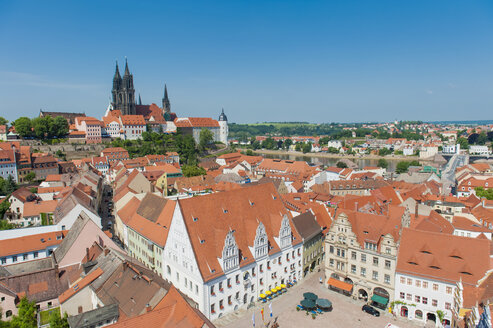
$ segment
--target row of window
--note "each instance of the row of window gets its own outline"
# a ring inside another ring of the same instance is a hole
[[[428,297],[426,297],[418,295],[414,295],[414,302],[419,303],[426,305],[428,304]],[[408,293],[400,292],[400,299],[409,301],[413,301],[413,295]],[[438,300],[432,298],[431,303],[432,307],[437,307],[438,305]],[[451,303],[447,302],[445,302],[445,309],[450,311],[451,307]]]
[[[422,281],[418,279],[414,279],[414,282],[412,278],[406,278],[401,276],[400,279],[400,283],[404,285],[405,284],[411,286],[413,285],[413,281],[416,287],[427,289],[429,285],[427,281]],[[446,294],[452,294],[453,292],[453,287],[449,286],[446,286],[446,291],[445,289]],[[439,284],[433,282],[432,286],[432,290],[435,291],[439,291]]]
[[[225,305],[224,299],[222,299],[218,301],[219,310],[223,310]],[[231,295],[227,297],[227,305],[232,307],[233,303],[232,295]],[[216,307],[214,302],[212,305],[211,303],[211,312],[213,315],[216,311]],[[235,296],[235,300],[239,300],[240,294],[238,291]]]
[[[18,258],[22,256],[22,258],[24,261],[29,259],[29,254],[25,253],[27,254],[19,255],[20,256],[16,255],[11,256],[12,262],[14,263],[18,262]],[[8,257],[4,257],[0,259],[1,264],[6,264],[7,262]],[[34,259],[39,257],[39,253],[37,251],[32,253]],[[50,256],[52,251],[50,249]]]
[[[338,256],[339,257],[344,258],[346,257],[345,250],[332,246],[329,247],[329,252]],[[360,254],[360,259],[362,263],[366,263],[367,261],[367,254]],[[372,258],[372,262],[374,266],[378,266],[379,264],[379,258],[375,256]],[[389,260],[385,260],[384,263],[386,269],[390,269],[391,267],[391,261]],[[357,260],[357,254],[354,250],[351,253],[351,259],[353,260]],[[390,248],[388,248],[388,252],[390,253]]]
[[[345,269],[345,264],[344,262],[336,261],[333,259],[329,259],[329,266],[331,267],[335,267],[338,269],[336,270],[344,271]],[[373,270],[372,273],[372,280],[377,281],[379,280],[379,275],[378,271]],[[361,277],[366,277],[367,275],[367,270],[365,267],[361,267],[359,273]],[[391,277],[390,274],[384,274],[384,279],[383,279],[385,284],[389,284],[392,282],[390,281]],[[354,274],[358,274],[356,265],[351,265],[351,273]]]

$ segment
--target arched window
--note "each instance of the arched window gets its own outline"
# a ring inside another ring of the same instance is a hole
[[[423,317],[423,312],[420,310],[416,310],[415,313],[415,317],[418,319],[422,319]]]
[[[171,275],[171,269],[169,265],[167,265],[167,274],[170,275]]]
[[[12,316],[12,311],[11,310],[7,310],[6,312],[6,316],[7,318],[11,316]]]

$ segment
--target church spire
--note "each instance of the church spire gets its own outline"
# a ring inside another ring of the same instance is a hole
[[[127,57],[126,59],[125,57],[125,69],[124,76],[129,76],[130,74],[128,67]]]
[[[115,71],[114,80],[118,80],[122,78],[121,77],[119,72],[118,61],[116,61],[116,67]]]
[[[171,110],[170,102],[168,97],[167,86],[165,83],[164,94],[164,96],[162,100],[163,115],[166,117],[164,118],[168,117],[167,119],[168,121],[169,117]]]
[[[167,86],[165,83],[164,95],[164,99],[168,101],[169,101],[168,97]]]
[[[139,92],[139,97],[138,104],[141,105],[142,105],[142,103],[140,94]]]

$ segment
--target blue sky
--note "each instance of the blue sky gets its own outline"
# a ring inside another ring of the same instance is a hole
[[[390,121],[395,119],[440,120],[492,119],[493,105],[493,1],[420,0],[358,1],[233,1],[12,1],[2,0],[0,7],[0,115],[12,120],[19,116],[36,116],[40,108],[52,111],[81,111],[100,118],[108,104],[116,58],[122,69],[125,55],[134,76],[134,84],[144,103],[160,103],[165,82],[168,86],[172,109],[180,116],[218,116],[223,106],[230,122],[295,121],[334,122]]]

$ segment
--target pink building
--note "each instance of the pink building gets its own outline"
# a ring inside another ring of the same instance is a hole
[[[102,134],[101,127],[103,126],[102,122],[92,117],[76,117],[75,122],[75,126],[78,131],[84,131],[86,134],[86,143],[102,143]]]

